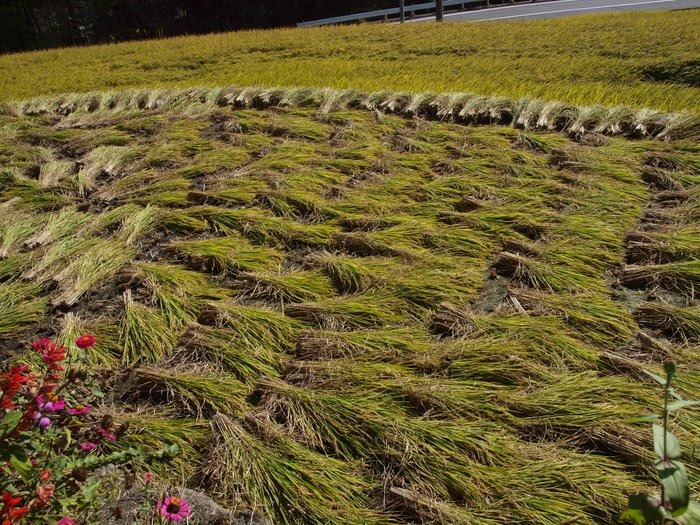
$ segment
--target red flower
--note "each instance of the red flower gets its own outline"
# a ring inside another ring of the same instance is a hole
[[[32,349],[38,352],[42,352],[46,350],[50,344],[52,344],[51,340],[48,338],[44,337],[34,341],[31,344]]]
[[[15,405],[11,397],[6,397],[2,394],[0,397],[0,410],[5,410],[9,411],[14,409]]]
[[[96,343],[96,339],[93,335],[89,334],[85,334],[77,338],[76,344],[79,348],[84,349],[90,348]]]
[[[52,474],[48,469],[45,469],[40,472],[39,479],[43,482],[47,481],[51,478]]]
[[[13,522],[18,523],[20,519],[28,510],[27,506],[14,508],[23,501],[21,497],[13,497],[10,493],[6,492],[2,496],[3,507],[0,511],[0,517],[5,517],[2,525],[11,525]]]
[[[5,393],[10,390],[17,390],[23,384],[35,378],[32,374],[28,374],[29,368],[27,365],[16,365],[11,367],[7,373],[0,374],[0,385]]]
[[[54,343],[50,343],[44,351],[42,355],[42,358],[45,363],[51,365],[59,362],[64,360],[66,355],[66,349]]]
[[[11,410],[14,406],[13,399],[22,386],[35,378],[33,375],[28,373],[29,369],[28,365],[16,365],[11,367],[7,373],[0,374],[0,408]]]

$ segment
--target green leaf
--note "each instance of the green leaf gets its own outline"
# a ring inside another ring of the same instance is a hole
[[[663,416],[656,414],[648,414],[650,415],[637,416],[623,420],[628,423],[651,422],[657,421]]]
[[[651,378],[662,386],[666,386],[666,380],[665,378],[654,373],[648,370],[644,369],[643,372]]]
[[[7,448],[10,463],[25,482],[27,482],[31,479],[32,465],[28,458],[24,449],[18,445],[12,445]]]
[[[673,516],[684,513],[689,503],[690,494],[689,489],[687,472],[682,462],[670,460],[668,461],[660,461],[656,463],[656,468],[665,491],[665,497],[670,501],[673,512]]]
[[[700,525],[700,504],[694,501],[690,501],[687,509],[683,513],[678,515],[674,515],[675,520],[682,525]]]
[[[683,398],[676,392],[674,388],[668,388],[667,390],[669,394],[670,395],[675,399],[679,401],[683,401]]]
[[[0,437],[8,434],[12,432],[17,426],[22,418],[22,411],[11,411],[6,414],[0,421]]]
[[[643,494],[637,494],[629,496],[628,503],[629,510],[625,513],[625,517],[633,520],[637,523],[645,524],[650,523],[659,522],[667,516],[665,509],[661,505],[661,501],[659,497],[651,496]]]
[[[681,448],[680,443],[676,436],[673,433],[666,431],[666,450],[664,455],[664,429],[662,425],[655,424],[652,428],[653,431],[654,447],[655,452],[658,458],[662,460],[667,459],[680,459],[681,455]]]
[[[71,430],[67,427],[65,427],[64,430],[66,438],[66,449],[71,445],[72,441],[72,434]]]
[[[700,401],[695,401],[683,400],[681,401],[677,401],[668,403],[667,410],[672,411],[678,410],[685,407],[691,406],[700,405]]]
[[[622,513],[620,517],[620,521],[625,524],[630,523],[634,525],[645,525],[646,523],[641,509],[628,509]]]

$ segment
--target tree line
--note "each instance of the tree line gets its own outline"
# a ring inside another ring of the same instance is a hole
[[[137,0],[1,0],[0,5],[0,52],[8,52],[169,36],[227,31],[245,28],[264,28],[290,26],[301,21],[398,6],[400,0]],[[415,3],[409,0],[406,4]]]

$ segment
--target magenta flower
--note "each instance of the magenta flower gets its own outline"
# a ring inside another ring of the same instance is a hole
[[[172,496],[165,498],[159,506],[161,514],[169,520],[175,521],[179,521],[190,515],[190,510],[189,503],[184,499]]]
[[[90,442],[84,442],[79,444],[80,451],[89,452],[97,448],[97,444]]]
[[[73,519],[68,517],[64,517],[57,522],[56,525],[76,525],[76,521]]]
[[[99,434],[104,438],[111,441],[116,441],[117,437],[117,436],[108,429],[101,426],[97,428],[98,435]]]
[[[51,425],[51,420],[47,417],[44,416],[39,419],[38,424],[40,428],[44,429],[48,429]]]
[[[65,402],[58,397],[55,393],[49,393],[45,396],[41,395],[37,396],[36,400],[38,408],[43,411],[48,412],[56,412],[62,410],[65,406]]]
[[[69,409],[68,408],[68,413],[72,415],[81,415],[90,412],[91,409],[92,408],[86,405],[79,404],[74,407]]]

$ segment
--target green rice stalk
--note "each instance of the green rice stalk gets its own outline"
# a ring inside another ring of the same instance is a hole
[[[320,272],[313,271],[300,271],[289,273],[241,273],[236,280],[235,287],[240,293],[253,299],[264,299],[278,303],[298,302],[320,300],[332,295],[333,291],[330,282],[327,277]]]
[[[210,371],[205,368],[190,365],[186,367],[170,367],[166,369],[149,366],[143,366],[134,370],[134,380],[139,393],[150,400],[168,404],[180,412],[198,417],[218,412],[235,415],[246,412],[250,407],[247,401],[247,397],[250,393],[250,388],[231,376]]]
[[[62,304],[72,305],[85,293],[103,284],[111,278],[115,276],[119,269],[133,257],[133,251],[113,241],[96,238],[87,240],[80,245],[77,253],[70,254],[65,267],[50,277],[58,284],[59,294],[52,299],[53,305]]]
[[[156,228],[159,223],[161,212],[159,207],[148,205],[130,216],[125,217],[117,234],[118,238],[128,245],[133,244],[146,235],[150,233]]]
[[[297,358],[305,360],[321,360],[345,358],[401,364],[408,362],[419,352],[429,352],[431,346],[427,341],[427,332],[418,328],[393,328],[395,329],[371,330],[334,331],[320,330],[305,330],[300,333],[297,341],[295,353]]]
[[[175,265],[158,263],[138,262],[135,267],[126,269],[120,273],[120,280],[124,282],[131,282],[135,280],[141,284],[150,292],[152,304],[156,306],[162,310],[168,325],[174,331],[180,330],[188,323],[196,319],[206,301],[224,297],[226,293],[210,284],[204,275]]]
[[[686,307],[679,307],[668,304],[655,303],[647,301],[643,301],[633,312],[636,320],[641,325],[660,331],[665,334],[685,342],[696,342],[700,340],[700,307],[696,306]]]
[[[553,315],[564,319],[566,323],[580,332],[583,339],[599,345],[621,344],[633,335],[634,325],[629,315],[621,306],[606,298],[591,294],[577,294],[569,297],[518,288],[509,290],[509,295],[517,300],[520,305],[529,310],[538,314]]]
[[[384,327],[398,324],[407,320],[407,305],[393,296],[377,293],[366,293],[357,295],[327,299],[322,301],[290,304],[285,307],[285,313],[292,317],[313,322],[323,329],[333,330],[353,328]]]
[[[50,161],[41,165],[39,177],[38,181],[40,186],[46,188],[57,187],[61,182],[69,177],[73,171],[75,164],[73,161],[59,160],[54,161]]]
[[[33,233],[35,232],[38,225],[38,220],[20,211],[14,210],[8,206],[11,202],[0,204],[0,260],[5,259],[17,250],[18,246]]]
[[[170,244],[170,248],[179,252],[188,257],[192,265],[207,271],[236,273],[242,271],[263,271],[273,268],[281,263],[283,258],[281,253],[271,248],[253,246],[239,236],[230,234],[226,237],[202,240],[180,241]]]
[[[0,334],[6,334],[11,333],[28,325],[41,321],[48,311],[48,298],[40,296],[41,288],[36,285],[9,281],[0,284]]]
[[[348,293],[350,294],[365,291],[379,280],[362,265],[358,259],[322,251],[314,254],[305,260],[305,263],[313,267],[319,266],[324,269],[336,288],[341,293]]]
[[[193,360],[200,359],[219,366],[224,370],[231,373],[244,383],[253,384],[260,378],[266,376],[276,376],[281,366],[282,356],[265,347],[249,345],[244,341],[240,340],[235,332],[195,324],[191,324],[182,338],[182,346],[188,351],[188,359]]]
[[[700,261],[694,260],[689,261],[683,261],[654,265],[628,265],[623,268],[620,275],[620,283],[627,287],[652,286],[663,286],[684,293],[691,289],[696,285],[700,284]]]
[[[263,396],[259,408],[271,414],[284,425],[284,429],[310,449],[318,450],[347,459],[371,456],[376,444],[387,430],[389,422],[402,416],[401,409],[379,394],[359,397],[318,392],[289,385],[279,379],[265,378],[257,386],[263,391]]]
[[[50,215],[45,221],[45,225],[42,230],[31,237],[25,240],[24,244],[28,247],[32,249],[55,242],[68,236],[74,235],[79,228],[87,224],[90,220],[90,216],[86,213],[82,213],[70,208],[64,208],[58,212]]]
[[[205,420],[178,417],[177,411],[163,406],[156,408],[126,405],[118,408],[114,407],[109,412],[120,424],[128,423],[129,427],[128,432],[115,443],[117,447],[127,448],[133,446],[142,448],[146,454],[157,452],[162,446],[176,444],[180,452],[168,462],[154,461],[148,465],[149,469],[165,482],[181,486],[186,484],[196,473],[201,461],[202,447],[210,436],[209,425]]]
[[[209,448],[211,459],[205,469],[207,479],[217,493],[229,502],[243,502],[250,506],[262,508],[264,512],[283,525],[290,525],[301,520],[312,525],[319,525],[331,522],[346,525],[376,524],[385,523],[371,510],[367,509],[367,493],[371,486],[358,475],[353,466],[321,454],[315,453],[299,445],[272,425],[251,417],[240,423],[219,413],[212,420],[213,440]]]
[[[284,353],[293,348],[301,327],[299,323],[273,309],[240,305],[230,301],[208,302],[203,308],[198,320],[201,323],[223,329],[236,341],[235,346],[241,348],[259,348],[276,353]]]
[[[129,289],[123,294],[124,313],[120,323],[119,345],[122,351],[122,361],[129,366],[140,362],[153,363],[160,362],[163,358],[172,352],[181,334],[168,325],[167,318],[162,310],[142,305],[134,301],[131,293]]]

